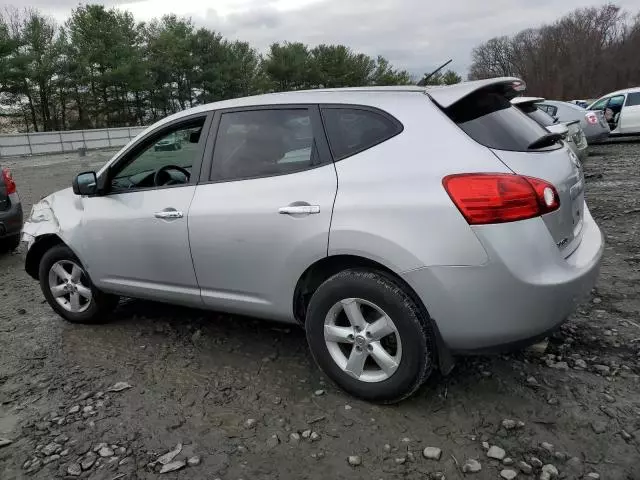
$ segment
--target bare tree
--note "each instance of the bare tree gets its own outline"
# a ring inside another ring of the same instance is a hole
[[[522,31],[511,37],[495,37],[475,48],[472,53],[472,63],[469,73],[469,79],[514,75],[524,79],[530,92],[550,98],[592,98],[619,88],[640,84],[640,63],[636,60],[640,42],[640,14],[631,20],[629,15],[612,3],[598,8],[577,9],[550,25]]]

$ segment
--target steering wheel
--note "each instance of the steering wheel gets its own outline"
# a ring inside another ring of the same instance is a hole
[[[189,181],[190,177],[190,172],[184,168],[179,166],[173,165],[165,165],[156,171],[153,178],[153,182],[155,186],[173,185],[179,183],[180,183],[171,177],[167,172],[169,170],[175,170],[183,174],[186,179],[185,183]],[[162,177],[169,177],[165,178]]]

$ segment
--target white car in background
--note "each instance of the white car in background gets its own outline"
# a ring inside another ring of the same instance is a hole
[[[595,111],[599,110],[604,111],[606,120],[609,124],[611,131],[610,136],[636,135],[640,135],[640,87],[636,87],[618,91],[608,94],[591,104],[587,109]]]
[[[581,126],[589,144],[599,143],[608,139],[610,134],[610,128],[604,116],[604,111],[590,111],[575,104],[561,101],[547,99],[543,102],[537,104],[538,108],[544,111],[561,122],[570,122],[578,120]]]
[[[588,155],[588,142],[578,120],[567,122],[560,122],[545,111],[539,107],[546,99],[538,97],[516,97],[511,100],[511,103],[532,119],[552,133],[559,134],[581,161],[585,159]]]

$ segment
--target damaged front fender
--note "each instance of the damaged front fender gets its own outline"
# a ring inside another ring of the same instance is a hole
[[[22,241],[27,244],[27,255],[25,267],[30,276],[37,278],[40,260],[46,251],[52,246],[59,243],[64,243],[77,254],[80,236],[78,230],[82,220],[83,206],[81,197],[75,195],[70,188],[55,193],[43,199],[32,207],[31,213],[23,228]]]

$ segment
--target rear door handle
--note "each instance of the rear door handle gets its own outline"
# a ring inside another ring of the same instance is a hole
[[[279,208],[279,214],[296,215],[301,215],[316,214],[320,213],[320,206],[316,205],[298,205],[294,206],[288,206]]]
[[[175,210],[162,210],[164,211],[157,212],[153,215],[157,218],[162,219],[174,219],[183,218],[183,212]]]

